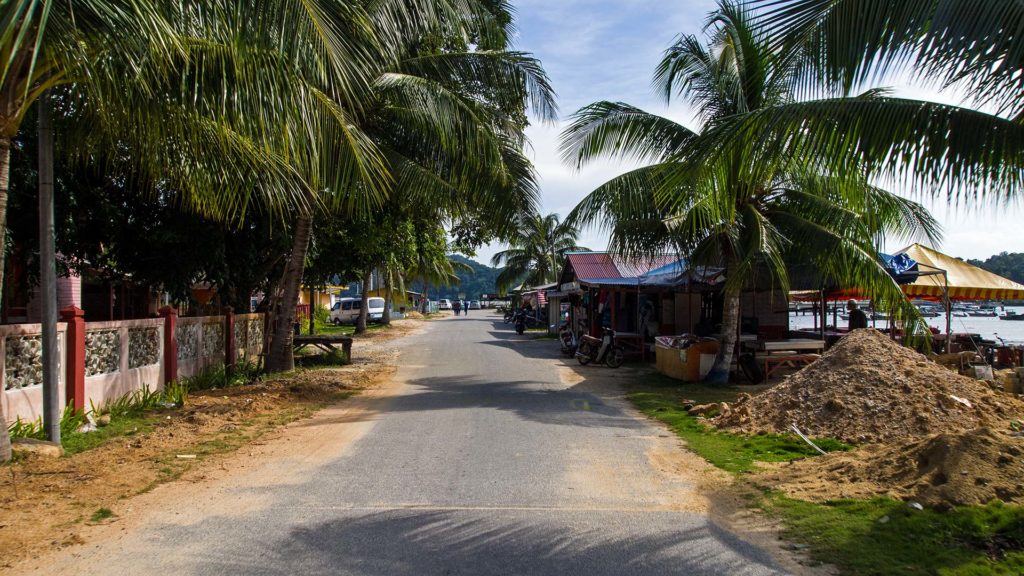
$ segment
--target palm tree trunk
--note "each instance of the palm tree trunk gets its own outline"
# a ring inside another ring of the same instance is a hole
[[[361,334],[365,332],[367,328],[368,309],[368,301],[372,270],[365,273],[362,281],[361,300],[361,305],[359,314],[357,319],[357,323],[355,331],[356,334]]]
[[[721,347],[715,364],[707,378],[710,383],[721,384],[728,384],[734,352],[737,342],[737,335],[739,326],[740,304],[741,289],[726,289],[724,293],[723,306],[723,316],[721,330]]]
[[[10,148],[12,140],[8,137],[0,137],[0,239],[6,238],[6,211],[9,182]],[[0,463],[9,461],[11,457],[10,437],[7,431],[7,421],[2,401],[0,404],[0,452]],[[5,251],[0,245],[0,304],[2,302],[4,279]],[[0,394],[6,394],[4,390],[0,388]]]
[[[0,239],[6,238],[6,215],[9,185],[10,154],[11,142],[11,137],[0,137]],[[5,261],[6,251],[0,247],[0,302],[2,302],[2,298],[4,286]]]
[[[313,219],[310,207],[302,213],[297,220],[294,231],[293,246],[281,280],[282,294],[278,305],[269,352],[266,363],[266,368],[269,373],[294,370],[293,343],[293,325],[295,321],[306,255],[311,235]],[[309,199],[311,207],[313,199]]]

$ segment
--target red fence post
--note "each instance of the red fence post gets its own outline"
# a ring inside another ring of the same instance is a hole
[[[224,337],[225,367],[230,370],[234,368],[236,363],[236,357],[234,333],[235,320],[232,307],[228,306],[223,309],[224,319]]]
[[[177,380],[178,374],[177,362],[178,358],[178,349],[176,337],[176,324],[178,315],[178,311],[174,308],[170,306],[165,306],[159,310],[160,316],[164,318],[164,335],[163,339],[164,357],[164,386]]]
[[[66,336],[65,368],[66,372],[66,402],[72,405],[74,410],[85,410],[85,332],[84,311],[74,306],[70,306],[61,310],[61,320],[67,323]]]

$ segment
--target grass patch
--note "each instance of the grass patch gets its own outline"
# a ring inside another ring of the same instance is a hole
[[[947,512],[912,509],[906,503],[884,498],[867,501],[845,500],[823,505],[771,495],[761,504],[765,509],[784,520],[787,527],[783,534],[788,540],[803,545],[814,559],[835,564],[849,574],[913,576],[924,574],[955,575],[1005,575],[1024,574],[1024,508],[994,503],[984,506],[961,507]]]
[[[99,447],[112,439],[146,433],[150,431],[154,425],[163,418],[158,415],[150,413],[112,418],[110,424],[92,432],[84,433],[75,432],[62,436],[62,443],[66,455],[72,455]]]
[[[250,384],[258,380],[261,374],[261,370],[257,364],[247,361],[237,362],[233,368],[220,364],[209,366],[197,374],[191,377],[184,378],[180,381],[186,390],[206,390],[242,386]]]
[[[101,507],[94,512],[90,517],[89,521],[93,523],[98,523],[103,521],[118,516],[109,509],[110,508]]]
[[[667,424],[675,433],[687,442],[688,448],[718,467],[733,473],[749,472],[755,468],[757,462],[778,462],[816,456],[816,451],[794,435],[768,434],[750,436],[716,431],[705,425],[703,420],[689,414],[681,403],[685,398],[699,403],[730,402],[743,390],[735,387],[716,387],[697,385],[681,385],[674,381],[667,383],[660,378],[651,378],[646,384],[634,386],[628,397],[644,413]],[[815,439],[815,443],[827,451],[846,450],[848,446],[833,439]]]
[[[789,498],[775,492],[755,499],[755,504],[782,521],[784,528],[782,536],[815,560],[835,565],[845,574],[915,576],[926,574],[968,576],[1024,574],[1024,507],[993,503],[986,506],[961,507],[947,512],[913,509],[906,503],[887,498],[867,500],[846,500],[820,504]],[[722,432],[712,429],[682,408],[684,398],[699,403],[730,402],[745,389],[738,387],[683,384],[654,373],[631,387],[629,397],[644,413],[665,423],[688,444],[690,449],[716,466],[735,474],[752,471],[758,462],[772,462],[817,456],[816,452],[794,436],[768,434],[751,436]],[[817,439],[816,443],[827,451],[843,450],[849,447],[831,439]]]

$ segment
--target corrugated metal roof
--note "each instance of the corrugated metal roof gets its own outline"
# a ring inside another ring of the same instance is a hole
[[[578,253],[568,253],[567,257],[573,270],[580,281],[587,281],[594,279],[621,278],[622,276],[617,267],[610,254],[603,252],[582,252]]]
[[[619,278],[591,278],[584,280],[581,279],[581,284],[592,286],[639,286],[639,280],[637,277],[625,278]]]
[[[679,255],[660,255],[652,258],[632,259],[627,260],[617,255],[612,256],[612,257],[621,277],[638,277],[654,269],[659,268],[680,260]]]
[[[680,260],[678,255],[661,255],[653,258],[635,259],[626,259],[618,255],[614,255],[607,252],[574,252],[566,255],[577,278],[580,282],[596,284],[612,284],[614,279],[632,279],[631,283],[635,284],[638,277],[654,269],[666,266]]]

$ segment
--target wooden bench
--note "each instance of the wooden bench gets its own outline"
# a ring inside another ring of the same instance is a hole
[[[294,351],[299,351],[308,346],[313,346],[327,353],[330,353],[337,350],[337,345],[341,346],[346,362],[351,362],[351,352],[353,340],[351,337],[338,335],[295,335],[293,338],[293,347]]]
[[[769,379],[772,373],[779,368],[785,366],[799,368],[810,364],[820,358],[820,354],[803,354],[792,352],[785,352],[781,353],[769,354],[755,357],[760,361],[764,362],[764,376],[765,380]]]
[[[761,340],[742,342],[743,348],[754,352],[756,360],[763,363],[763,378],[767,381],[774,371],[784,366],[799,368],[810,364],[819,358],[825,346],[825,341],[818,339],[788,339],[784,340],[767,341]]]

